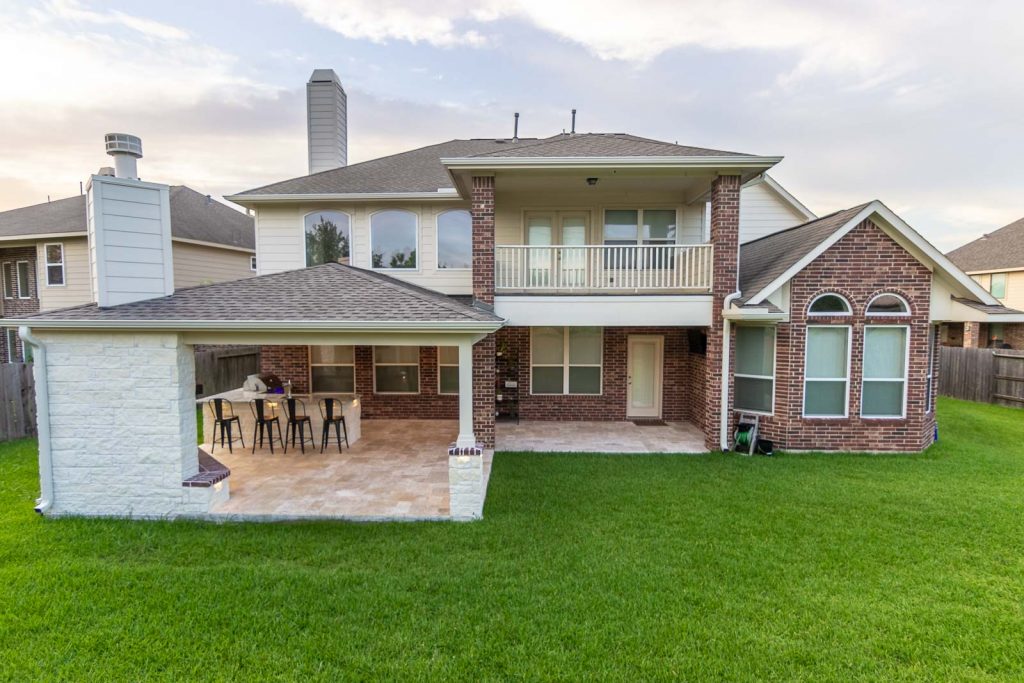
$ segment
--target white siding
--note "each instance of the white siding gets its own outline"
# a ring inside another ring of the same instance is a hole
[[[233,250],[193,244],[175,241],[172,246],[175,289],[232,280],[246,278],[254,275],[250,267],[251,254]]]
[[[304,233],[302,214],[297,206],[293,205],[259,207],[256,211],[255,224],[257,251],[257,266],[259,274],[267,274],[305,267]]]
[[[83,237],[49,241],[41,241],[37,243],[37,276],[40,310],[45,311],[81,305],[94,301],[89,266],[89,255],[88,240]],[[46,284],[45,244],[56,242],[62,243],[64,248],[65,286],[50,286]]]
[[[795,210],[763,182],[745,187],[741,190],[740,209],[740,242],[745,243],[805,222],[806,218]]]

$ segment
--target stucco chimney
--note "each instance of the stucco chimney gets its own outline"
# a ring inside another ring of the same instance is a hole
[[[315,69],[306,85],[307,103],[308,166],[310,174],[347,166],[347,97],[337,74],[331,69]]]
[[[116,177],[104,169],[89,180],[87,188],[87,229],[91,279],[97,304],[104,307],[169,295],[174,292],[169,191],[169,185],[139,181],[135,161],[141,157],[141,142],[134,135],[114,134],[106,136],[107,153],[115,157]]]

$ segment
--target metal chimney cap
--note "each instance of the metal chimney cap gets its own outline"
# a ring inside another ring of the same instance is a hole
[[[141,139],[135,135],[120,133],[109,133],[105,135],[105,145],[107,154],[112,156],[123,155],[128,155],[138,158],[142,158],[142,152]]]

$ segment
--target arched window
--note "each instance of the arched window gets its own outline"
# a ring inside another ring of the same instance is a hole
[[[851,314],[851,308],[847,300],[838,294],[828,293],[817,296],[811,303],[808,310],[808,314],[812,316],[838,316]]]
[[[900,316],[909,315],[910,311],[907,303],[901,296],[890,293],[884,293],[878,295],[871,300],[867,307],[866,314],[870,316]]]
[[[350,258],[351,244],[351,233],[350,218],[347,214],[335,211],[323,211],[307,214],[304,219],[306,263],[307,267],[331,262],[348,263]]]
[[[437,218],[437,242],[438,246],[437,261],[437,269],[472,269],[472,220],[469,210],[452,210],[441,213]]]
[[[415,269],[419,266],[417,260],[418,240],[416,215],[408,211],[400,210],[385,210],[370,215],[371,267],[375,269]]]

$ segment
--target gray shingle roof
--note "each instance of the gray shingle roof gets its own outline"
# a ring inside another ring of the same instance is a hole
[[[253,218],[185,186],[171,186],[169,193],[172,233],[175,238],[188,239],[249,249],[255,249]],[[80,195],[46,203],[0,212],[0,237],[31,237],[45,234],[87,232],[86,196]]]
[[[797,263],[855,216],[869,204],[864,203],[764,237],[741,245],[739,284],[744,302]]]
[[[995,314],[1018,314],[1022,312],[1002,305],[991,305],[965,298],[959,297],[953,297],[953,300],[966,306],[986,313]]]
[[[333,322],[502,322],[501,318],[490,312],[461,303],[437,292],[407,283],[387,275],[336,263],[233,281],[182,289],[169,296],[104,308],[91,304],[38,314],[27,319],[29,325],[34,321],[112,321],[252,322],[267,321],[302,322],[314,321]]]
[[[1024,217],[976,240],[948,253],[947,257],[963,271],[968,272],[1003,269],[1024,268]]]
[[[685,146],[623,134],[561,134],[547,138],[453,140],[357,164],[279,182],[239,193],[244,195],[381,193],[435,192],[440,188],[452,187],[452,180],[440,159],[445,158],[562,157],[613,157],[650,156],[677,157],[704,156],[746,156],[739,153]]]

